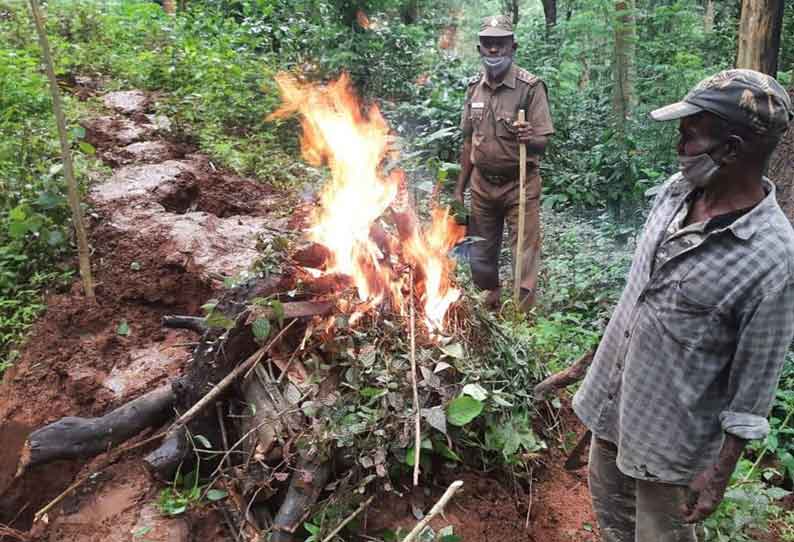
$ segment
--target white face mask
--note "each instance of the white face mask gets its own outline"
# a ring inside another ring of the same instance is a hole
[[[481,61],[487,73],[489,80],[493,81],[497,81],[501,80],[511,67],[513,60],[511,56],[504,55],[496,57],[482,56]]]
[[[697,187],[703,188],[711,184],[716,174],[721,167],[708,153],[704,153],[694,156],[678,155],[679,168],[684,178],[693,185]]]

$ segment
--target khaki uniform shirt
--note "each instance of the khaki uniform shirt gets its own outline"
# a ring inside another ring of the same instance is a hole
[[[473,164],[486,175],[517,175],[517,167],[519,159],[519,146],[516,133],[517,129],[511,124],[518,119],[518,110],[524,109],[535,136],[546,136],[555,133],[550,115],[545,84],[537,77],[513,64],[502,82],[493,88],[483,73],[470,81],[462,114],[460,126],[466,138],[471,137],[472,141],[471,159]],[[538,166],[540,156],[528,153],[527,161],[530,166]]]

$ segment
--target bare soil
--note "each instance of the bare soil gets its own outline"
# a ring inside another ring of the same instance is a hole
[[[470,471],[446,474],[437,482],[450,482],[454,479],[463,480],[464,486],[447,508],[443,517],[438,515],[430,524],[437,531],[449,525],[467,542],[596,542],[598,539],[585,474],[567,472],[558,465],[565,459],[555,453],[545,467],[535,468],[531,493],[527,484],[509,480],[506,476]],[[389,495],[373,506],[367,515],[366,530],[374,534],[388,529],[394,531],[400,528],[407,532],[418,522],[413,512],[416,499]],[[425,511],[444,493],[446,485],[438,485],[420,500]]]
[[[257,256],[257,247],[275,232],[300,227],[312,204],[258,182],[223,172],[187,144],[170,140],[166,120],[152,114],[153,96],[131,91],[103,97],[110,114],[84,122],[91,143],[114,170],[112,177],[90,189],[91,219],[89,226],[97,299],[93,304],[86,301],[78,280],[69,291],[50,295],[45,313],[32,328],[17,363],[5,373],[0,389],[0,523],[30,533],[30,539],[51,542],[129,541],[139,532],[149,541],[232,540],[218,512],[206,507],[178,518],[163,518],[154,505],[162,485],[153,479],[140,460],[146,448],[129,453],[55,507],[44,521],[33,524],[34,513],[103,460],[102,455],[89,462],[63,461],[35,468],[14,479],[20,449],[31,431],[65,416],[98,416],[182,373],[198,336],[190,331],[162,329],[161,319],[164,314],[199,315],[201,305],[219,292],[223,279],[245,270]],[[535,470],[532,485],[515,483],[494,475],[474,472],[448,473],[425,496],[426,512],[453,478],[462,477],[466,488],[439,522],[452,525],[465,541],[597,541],[585,477],[562,470],[561,451],[552,451]],[[416,521],[408,499],[390,495],[379,497],[366,516],[366,531],[374,533],[386,528],[412,527]],[[579,430],[570,419],[568,429]]]

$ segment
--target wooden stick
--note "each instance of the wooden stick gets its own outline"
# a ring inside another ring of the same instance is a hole
[[[223,403],[219,401],[215,403],[217,419],[220,427],[223,447],[224,456],[224,460],[227,467],[231,468],[231,462],[229,456],[224,452],[227,452],[229,448],[228,437],[224,421],[223,412]]]
[[[525,523],[525,530],[529,530],[531,512],[533,504],[533,480],[534,468],[530,468],[529,473],[529,489],[528,508]]]
[[[412,375],[412,385],[413,393],[415,429],[414,454],[413,485],[418,487],[419,483],[421,445],[421,421],[418,390],[416,361],[415,350],[415,319],[414,296],[414,283],[413,268],[409,268],[409,282],[410,286],[409,301],[409,310],[410,356]]]
[[[331,542],[336,535],[351,521],[360,513],[366,508],[370,505],[374,498],[374,496],[371,496],[365,501],[352,513],[346,518],[327,536],[321,542]]]
[[[78,248],[79,268],[86,297],[91,301],[95,301],[94,284],[90,264],[88,243],[83,221],[79,192],[75,177],[71,153],[66,130],[66,123],[62,105],[60,92],[55,74],[52,57],[41,12],[37,0],[29,0],[30,6],[38,35],[46,72],[48,76],[60,142],[64,173],[68,188],[68,198],[75,230]]]
[[[517,244],[515,254],[514,298],[514,304],[518,309],[520,301],[520,290],[523,262],[523,253],[524,249],[523,245],[525,224],[526,196],[526,143],[519,143],[519,177],[520,189],[519,212],[517,232]],[[525,122],[525,112],[523,109],[518,111],[518,121],[522,123]]]
[[[419,535],[435,516],[439,514],[444,508],[448,502],[463,485],[463,481],[459,480],[452,483],[426,516],[420,521],[408,535],[404,538],[402,542],[410,542]]]

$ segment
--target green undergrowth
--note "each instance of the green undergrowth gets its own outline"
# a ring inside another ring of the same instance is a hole
[[[33,29],[19,5],[0,2],[0,374],[18,356],[13,346],[19,343],[25,331],[43,309],[42,292],[58,288],[68,282],[71,272],[67,265],[60,264],[72,253],[70,219],[57,135],[46,77],[39,71],[39,52]],[[75,155],[75,166],[78,182],[83,184],[90,169],[92,148],[82,140],[85,134],[76,122],[84,110],[84,106],[67,93],[64,98],[70,138]]]

